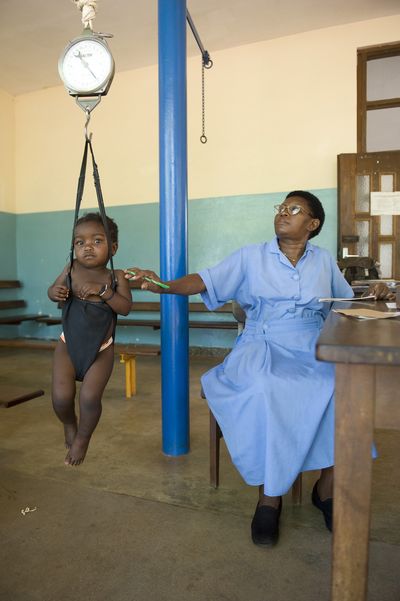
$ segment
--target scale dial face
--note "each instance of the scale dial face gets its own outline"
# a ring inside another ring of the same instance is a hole
[[[98,38],[85,36],[72,41],[67,47],[60,58],[59,65],[59,73],[67,89],[73,94],[77,95],[82,94],[106,93],[106,90],[111,83],[114,72],[114,61],[110,51],[105,42]]]

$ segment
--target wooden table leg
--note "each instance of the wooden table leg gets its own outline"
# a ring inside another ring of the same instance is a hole
[[[375,367],[366,365],[336,364],[336,411],[333,537],[332,582],[332,601],[366,601],[367,592],[368,558],[372,469],[371,450],[373,439],[374,404],[375,390]]]

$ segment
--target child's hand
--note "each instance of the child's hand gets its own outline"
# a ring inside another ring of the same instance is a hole
[[[105,287],[104,286],[98,282],[88,282],[81,286],[81,287],[76,293],[78,297],[82,300],[84,300],[91,296],[99,296],[100,291]]]
[[[51,292],[50,298],[55,302],[64,302],[62,301],[68,300],[67,299],[69,295],[69,290],[66,286],[60,285],[56,285],[52,287]]]

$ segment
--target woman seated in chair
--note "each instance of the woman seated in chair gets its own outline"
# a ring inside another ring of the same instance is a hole
[[[282,497],[290,488],[300,472],[308,470],[321,470],[321,474],[312,491],[312,502],[323,514],[327,528],[332,529],[333,468],[334,460],[334,365],[316,360],[315,354],[316,341],[331,306],[318,300],[324,297],[352,297],[353,293],[329,252],[310,243],[309,239],[320,233],[325,217],[324,210],[317,196],[305,191],[292,191],[276,209],[274,224],[276,236],[272,241],[241,248],[215,266],[167,283],[170,290],[163,290],[154,284],[144,280],[145,276],[160,280],[154,272],[133,267],[134,277],[127,273],[125,277],[139,281],[142,288],[156,293],[190,295],[200,293],[210,311],[233,299],[242,306],[246,314],[245,328],[223,363],[202,375],[202,386],[211,409],[221,429],[233,462],[247,484],[258,487],[258,500],[251,526],[252,539],[255,544],[272,545],[278,541]],[[390,297],[389,290],[383,283],[373,285],[368,292],[379,298]]]

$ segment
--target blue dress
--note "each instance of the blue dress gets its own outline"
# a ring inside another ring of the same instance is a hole
[[[294,267],[280,250],[276,237],[271,242],[247,246],[233,253],[216,266],[198,272],[207,287],[201,296],[207,307],[212,310],[231,300],[236,300],[246,312],[245,328],[224,362],[203,375],[202,385],[211,410],[220,426],[233,462],[246,482],[251,485],[264,484],[264,494],[271,496],[279,496],[287,492],[300,472],[328,467],[334,465],[334,365],[315,359],[316,341],[330,308],[329,303],[320,303],[318,299],[324,297],[353,297],[353,291],[342,275],[330,253],[308,242],[303,256]]]

